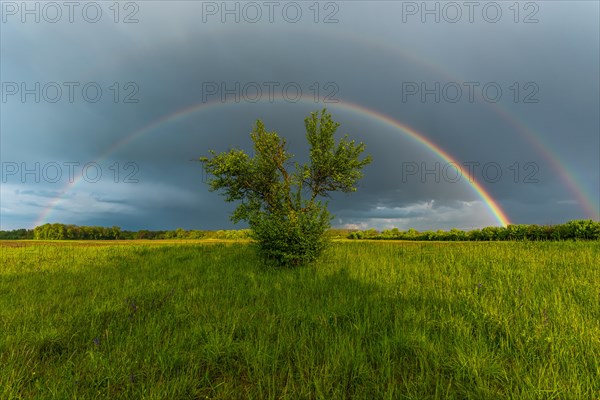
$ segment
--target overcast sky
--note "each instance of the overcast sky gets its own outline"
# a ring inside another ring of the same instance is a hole
[[[599,219],[600,196],[599,57],[599,3],[590,1],[490,2],[395,2],[389,1],[221,2],[163,1],[111,2],[1,2],[1,229],[29,228],[45,222],[108,226],[117,225],[125,229],[231,229],[229,214],[235,207],[207,189],[198,159],[212,149],[222,152],[234,147],[251,150],[249,134],[257,118],[263,120],[268,129],[288,138],[290,152],[303,161],[307,153],[303,120],[311,112],[326,106],[341,126],[338,132],[364,142],[373,160],[355,194],[335,194],[330,203],[335,227],[443,229],[501,225],[503,213],[511,223],[561,223],[573,219]],[[496,214],[488,201],[450,161],[462,166],[501,211]]]

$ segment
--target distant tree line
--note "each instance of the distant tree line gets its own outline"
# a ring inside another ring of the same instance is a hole
[[[591,220],[573,220],[561,225],[510,225],[506,227],[489,227],[466,231],[457,229],[420,232],[414,229],[403,231],[396,228],[379,232],[374,229],[352,231],[344,229],[329,229],[327,235],[332,238],[387,240],[451,241],[496,241],[519,240],[543,241],[562,240],[600,240],[600,222],[595,222]],[[20,229],[8,231],[0,231],[0,240],[21,240],[26,239],[49,240],[128,240],[145,239],[149,240],[172,239],[250,239],[250,229],[234,230],[185,230],[181,228],[174,230],[144,230],[134,231],[122,230],[117,226],[109,227],[68,225],[55,223],[42,225],[32,229]]]
[[[350,232],[347,238],[352,239],[395,240],[442,241],[504,241],[517,240],[544,241],[567,240],[600,240],[600,222],[595,222],[591,220],[573,220],[564,224],[556,225],[535,225],[517,224],[504,227],[488,227],[466,231],[457,229],[419,232],[413,228],[403,232],[396,228],[379,232],[374,229]]]
[[[14,240],[33,239],[34,237],[33,229],[18,229],[14,230],[6,231],[0,230],[0,240]]]
[[[49,223],[30,229],[21,229],[9,231],[0,231],[0,240],[15,240],[24,239],[47,240],[126,240],[145,239],[149,240],[168,239],[244,239],[249,237],[249,230],[221,230],[217,231],[197,230],[185,230],[181,228],[174,230],[144,230],[134,231],[122,230],[117,226],[109,227],[68,225],[57,223],[49,224]]]

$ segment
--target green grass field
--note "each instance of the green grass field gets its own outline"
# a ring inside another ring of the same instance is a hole
[[[319,263],[310,267],[277,270],[263,266],[246,243],[97,243],[6,242],[1,244],[0,293],[0,399],[142,398],[153,399],[446,399],[600,399],[600,242],[511,242],[489,243],[351,242],[336,242]]]

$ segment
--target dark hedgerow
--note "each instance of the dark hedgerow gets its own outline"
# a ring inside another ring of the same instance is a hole
[[[456,229],[445,231],[439,230],[435,232],[431,231],[419,232],[413,229],[403,232],[396,228],[379,232],[373,229],[351,232],[347,235],[348,239],[404,240],[433,241],[550,241],[573,240],[600,240],[600,222],[591,220],[573,220],[564,224],[554,225],[539,225],[513,224],[506,227],[488,227],[467,231]]]

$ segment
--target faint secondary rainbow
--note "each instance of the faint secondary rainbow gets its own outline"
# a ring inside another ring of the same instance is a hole
[[[540,136],[527,127],[519,118],[508,112],[506,108],[495,102],[495,110],[502,118],[525,137],[527,141],[531,144],[554,169],[560,179],[575,197],[585,211],[589,218],[598,221],[600,220],[600,209],[598,204],[594,205],[593,195],[587,190],[585,185],[580,180],[577,173],[572,170],[566,163],[562,161],[561,157],[545,143],[543,141]]]
[[[544,141],[540,134],[530,129],[524,121],[504,106],[500,102],[492,103],[486,101],[478,94],[482,102],[486,102],[489,107],[507,123],[522,137],[526,139],[554,170],[559,178],[577,200],[590,219],[600,221],[600,198],[594,201],[594,197],[582,181],[579,174],[573,170],[549,144]],[[353,32],[345,32],[341,34],[334,33],[338,38],[346,38],[350,37],[353,43],[361,43],[368,48],[377,48],[389,54],[394,54],[447,78],[452,82],[465,82],[470,80],[453,73],[445,68],[441,68],[440,64],[422,57],[416,53],[406,51],[401,47],[395,47],[374,38],[369,38],[363,35],[359,35]],[[326,34],[331,35],[332,31]]]
[[[428,138],[407,125],[379,112],[355,103],[341,100],[335,103],[319,103],[306,99],[301,98],[297,103],[312,104],[333,109],[338,108],[352,112],[362,116],[366,116],[403,133],[428,149],[446,162],[451,163],[465,176],[469,176],[466,170],[449,154]],[[166,115],[139,129],[134,131],[115,143],[97,158],[95,162],[100,163],[113,153],[145,135],[169,123],[185,118],[194,113],[208,109],[240,103],[216,101],[198,103]],[[510,225],[510,220],[506,214],[480,183],[473,178],[466,181],[483,201],[500,225],[505,226]],[[54,198],[39,216],[34,226],[45,223],[50,214],[56,206],[60,204],[63,196],[80,182],[81,177],[77,177],[72,183],[67,184],[58,196]],[[284,98],[280,95],[273,98],[274,103]],[[258,101],[263,104],[268,101]]]

